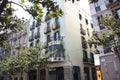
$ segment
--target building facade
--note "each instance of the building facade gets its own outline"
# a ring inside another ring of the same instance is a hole
[[[39,46],[38,43],[44,43],[45,45],[44,49],[43,50],[44,54],[47,54],[48,51],[55,51],[55,53],[51,56],[49,60],[51,64],[49,65],[50,69],[43,69],[39,71],[39,80],[98,80],[96,79],[96,75],[93,58],[94,50],[97,47],[94,45],[90,45],[87,43],[88,39],[90,39],[92,35],[93,30],[93,26],[90,14],[89,14],[84,10],[81,8],[80,7],[80,0],[55,0],[58,4],[57,3],[56,9],[62,8],[60,9],[62,9],[64,13],[63,16],[52,18],[49,17],[46,9],[42,10],[46,13],[45,14],[43,18],[43,21],[37,21],[32,18],[29,21],[27,25],[25,25],[26,29],[17,33],[18,35],[14,38],[12,38],[13,40],[9,42],[12,42],[14,40],[16,46],[18,45],[18,48],[22,48],[22,46],[29,47],[34,47]],[[24,75],[22,79],[21,76],[19,73],[15,75],[13,75],[12,79],[15,80],[28,80],[26,79],[33,80],[37,80],[37,72],[36,70],[32,70],[27,73],[29,74],[23,73]],[[27,34],[26,32],[27,29]],[[16,38],[17,36],[17,40]],[[23,44],[22,42],[23,40]]]
[[[62,8],[60,9],[62,9],[64,13],[63,16],[50,19],[50,18],[48,15],[49,11],[48,13],[44,8],[44,10],[46,14],[44,16],[44,22],[42,23],[38,21],[33,21],[35,20],[31,19],[31,25],[29,33],[29,44],[28,42],[29,47],[32,46],[36,47],[39,42],[44,43],[46,45],[44,49],[45,53],[47,53],[47,51],[55,51],[56,49],[56,53],[50,57],[49,61],[52,63],[49,66],[52,68],[50,69],[44,70],[44,69],[40,71],[40,80],[82,80],[96,80],[96,75],[94,66],[93,55],[94,54],[93,49],[95,49],[94,45],[89,45],[87,44],[87,40],[92,36],[93,28],[93,27],[90,15],[85,11],[82,9],[81,9],[79,5],[80,1],[78,0],[66,1],[68,0],[62,1],[64,0],[56,0],[58,4],[56,7],[56,9]],[[38,78],[34,76],[29,76],[29,79],[32,80],[36,78]],[[36,74],[36,71],[34,71],[29,74],[33,75]]]
[[[108,31],[107,28],[105,28],[100,21],[101,16],[102,17],[105,17],[107,13],[108,14],[115,14],[115,18],[118,19],[120,19],[120,0],[97,0],[97,1],[91,4],[90,5],[90,9],[93,21],[93,23],[95,31],[99,32],[97,33],[103,32],[103,33]],[[100,58],[101,68],[103,80],[109,80],[107,79],[115,80],[113,79],[118,80],[119,80],[119,77],[118,76],[120,75],[119,73],[119,69],[118,64],[119,66],[119,60],[117,56],[115,54],[113,48],[112,50],[112,46],[107,46],[103,48],[102,44],[101,46],[97,46],[98,49],[100,53]],[[117,36],[118,34],[118,38],[120,34],[118,32]]]
[[[90,4],[90,9],[93,22],[93,24],[95,31],[101,32],[105,32],[106,30],[106,29],[102,24],[100,20],[101,18],[106,16],[106,14],[115,14],[115,16],[118,20],[120,17],[120,4],[119,6],[120,2],[119,0],[99,0],[97,1],[92,4]],[[98,46],[98,48],[101,54],[104,54],[104,51],[102,46]]]

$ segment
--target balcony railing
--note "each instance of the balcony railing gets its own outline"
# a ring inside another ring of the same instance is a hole
[[[60,25],[55,23],[52,25],[52,29],[55,30],[60,28]]]
[[[40,36],[40,32],[37,32],[35,35],[35,39],[39,38]]]
[[[90,58],[84,58],[83,56],[83,61],[84,63],[88,63],[93,64],[94,62],[94,60]]]
[[[51,32],[51,31],[49,27],[45,27],[44,30],[44,34],[47,34]]]
[[[81,34],[86,35],[86,31],[82,28],[81,29]]]
[[[120,6],[120,0],[113,0],[113,2],[109,2],[109,0],[106,1],[106,6],[107,8],[111,8],[111,9],[116,7],[119,6]]]
[[[64,62],[65,60],[65,58],[63,57],[50,57],[49,60],[51,62]]]
[[[31,35],[29,38],[29,41],[33,41],[34,39],[33,35],[32,37]]]
[[[60,40],[56,40],[58,41],[52,41],[48,43],[48,46],[57,45],[61,45],[62,43],[62,41]]]

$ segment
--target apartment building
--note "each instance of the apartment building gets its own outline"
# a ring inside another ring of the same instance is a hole
[[[46,9],[44,9],[45,14],[42,22],[38,21],[36,21],[33,19],[29,20],[31,21],[30,26],[31,24],[29,31],[29,40],[28,47],[32,46],[36,47],[39,42],[44,43],[45,43],[44,52],[47,53],[47,51],[55,51],[56,49],[56,53],[51,56],[49,60],[51,63],[49,66],[52,68],[45,70],[46,69],[42,69],[40,72],[40,80],[83,80],[96,80],[96,75],[94,66],[93,55],[94,54],[93,50],[94,50],[96,46],[87,44],[87,40],[92,36],[93,29],[93,26],[90,15],[84,10],[80,8],[80,0],[71,0],[73,1],[67,0],[56,0],[58,4],[56,8],[57,9],[61,8],[63,10],[64,14],[64,15],[60,17],[56,17],[51,19],[48,15],[49,12],[46,11]],[[35,70],[34,70],[29,73],[29,80],[32,80],[37,79]]]
[[[120,4],[119,6],[120,2],[119,0],[97,0],[99,1],[92,3],[94,4],[90,4],[90,9],[92,18],[95,31],[99,31],[97,32],[102,31],[104,31],[102,32],[106,31],[105,27],[101,24],[100,19],[102,17],[106,16],[106,14],[111,14],[116,13],[115,17],[118,19],[119,17],[120,19]],[[101,54],[104,54],[104,50],[103,50],[102,46],[99,46],[98,48]]]
[[[93,21],[93,23],[95,31],[99,32],[97,33],[103,32],[107,32],[107,29],[101,24],[100,19],[100,18],[105,16],[107,14],[112,14],[116,13],[115,16],[116,19],[120,19],[120,0],[98,0],[92,4],[90,4],[90,8]],[[100,53],[100,58],[101,68],[103,79],[104,80],[119,80],[119,76],[118,78],[119,74],[120,76],[119,71],[120,71],[119,66],[119,62],[118,58],[115,54],[113,48],[112,50],[112,46],[108,46],[104,47],[104,48],[103,50],[103,46],[97,46],[98,49]],[[119,38],[120,33],[116,34],[118,35]]]
[[[13,32],[15,31],[9,31],[8,34],[7,40],[10,46],[15,47],[10,51],[5,53],[9,54],[8,55],[8,56],[13,55],[14,55],[18,52],[16,52],[17,50],[15,49],[25,49],[23,48],[28,47],[27,43],[28,45],[27,41],[28,43],[28,32],[29,24],[29,20],[25,22],[22,26],[23,29],[19,31],[20,30]]]

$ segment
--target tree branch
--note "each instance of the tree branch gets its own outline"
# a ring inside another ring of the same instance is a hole
[[[8,0],[3,0],[3,1],[0,6],[0,16],[1,14],[4,10],[4,7],[5,9],[7,2],[8,4]]]
[[[27,7],[19,4],[15,2],[11,1],[7,2],[10,3],[12,3],[18,5],[19,6],[26,11],[27,11]]]

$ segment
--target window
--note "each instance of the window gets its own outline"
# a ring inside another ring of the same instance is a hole
[[[37,28],[37,32],[39,33],[40,32],[40,28]]]
[[[101,21],[101,17],[102,18],[104,17],[101,15],[97,17],[100,30],[105,29],[105,28]]]
[[[84,35],[86,35],[86,32],[83,28],[81,23],[80,26],[80,33]]]
[[[113,3],[113,0],[109,0],[110,3]]]
[[[74,3],[74,0],[72,0],[72,3]]]
[[[93,24],[91,22],[91,26],[93,29]]]
[[[57,11],[59,9],[59,5],[57,5],[56,8]]]
[[[100,11],[101,10],[100,5],[98,2],[98,1],[94,3],[95,8],[96,12]]]
[[[92,62],[94,62],[94,56],[92,52],[90,52],[91,63]]]
[[[35,70],[30,70],[28,73],[28,79],[31,80],[37,80],[37,71]]]
[[[49,41],[50,42],[51,41],[50,36],[51,35],[47,35],[47,45]]]
[[[87,58],[86,59],[88,58],[87,51],[83,50],[83,58]]]
[[[33,27],[35,27],[35,21],[33,21]]]
[[[101,21],[101,18],[103,18],[103,16],[101,15],[97,17],[97,19],[100,25]]]
[[[73,74],[74,80],[81,80],[80,77],[80,68],[77,66],[73,66]]]
[[[32,31],[32,38],[34,35],[34,31]]]
[[[49,11],[46,13],[45,20],[46,21],[50,20],[50,16],[47,14],[51,13]]]
[[[19,80],[23,80],[23,76],[22,78],[21,76]]]
[[[106,28],[102,25],[104,24],[99,24],[99,26],[100,30],[102,30]]]
[[[55,67],[57,68],[49,69],[49,72],[50,80],[64,80],[64,71],[63,67]]]
[[[79,14],[79,18],[81,21],[82,17],[82,16],[83,15]]]
[[[57,18],[59,17],[55,18],[55,22],[58,28],[60,26],[59,22],[59,18]]]
[[[89,20],[85,19],[86,24],[88,25],[88,21]]]
[[[47,25],[47,27],[50,27],[50,22],[48,22]]]
[[[33,47],[33,43],[34,42],[30,43],[30,47]]]
[[[60,31],[58,31],[54,33],[54,40],[60,40]]]
[[[89,67],[84,67],[84,70],[85,80],[90,80],[90,74]]]
[[[81,35],[81,39],[82,47],[85,49],[87,49],[87,43],[84,37],[82,36]]]
[[[39,40],[37,40],[35,46],[38,47],[39,45]]]
[[[18,77],[15,77],[14,80],[18,80]]]

